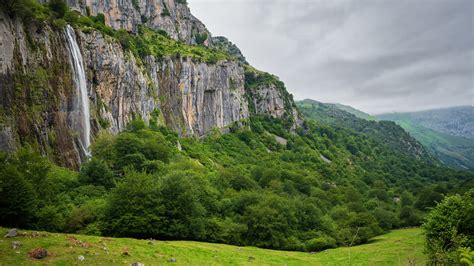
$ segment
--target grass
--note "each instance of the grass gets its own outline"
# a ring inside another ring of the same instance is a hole
[[[0,265],[122,265],[129,265],[135,262],[141,262],[147,265],[167,264],[186,265],[349,265],[349,255],[350,257],[350,265],[405,265],[410,260],[421,266],[426,263],[426,256],[422,253],[423,245],[423,239],[421,230],[417,228],[395,230],[383,235],[373,238],[368,244],[352,247],[337,248],[313,254],[300,252],[293,252],[270,250],[251,247],[242,247],[227,245],[188,241],[153,241],[122,238],[114,238],[90,236],[67,234],[45,233],[41,232],[39,236],[33,237],[30,231],[19,231],[27,234],[12,239],[2,238],[0,242]],[[41,260],[32,259],[28,257],[28,251],[41,246],[49,251],[49,256]],[[22,245],[17,251],[12,248],[12,241],[21,241]],[[81,255],[85,256],[85,260],[81,262],[77,257]],[[176,263],[169,262],[171,258],[176,258]],[[0,228],[0,232],[7,232],[6,228]],[[124,251],[128,251],[128,255],[123,255]]]

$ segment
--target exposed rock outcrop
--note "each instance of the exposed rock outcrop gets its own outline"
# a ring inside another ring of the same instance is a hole
[[[300,121],[292,99],[281,83],[271,83],[260,84],[247,88],[246,60],[236,46],[224,39],[219,39],[220,46],[215,46],[235,56],[228,59],[205,62],[192,57],[178,54],[159,57],[149,55],[138,58],[129,50],[123,48],[118,40],[93,29],[83,31],[75,29],[75,38],[82,56],[87,86],[87,97],[89,101],[92,140],[99,130],[106,129],[116,133],[124,130],[128,122],[138,115],[148,122],[153,118],[184,136],[205,134],[213,128],[222,128],[232,123],[246,118],[253,114],[293,119],[295,125]],[[65,30],[50,26],[48,22],[24,24],[19,18],[12,18],[0,11],[0,149],[11,151],[22,144],[29,143],[61,165],[76,169],[84,157],[78,132],[71,117],[80,112],[77,102],[78,91],[75,87],[70,48],[67,43]],[[194,34],[209,34],[202,23],[192,16],[183,1],[162,0],[131,1],[69,0],[69,4],[80,12],[85,12],[87,6],[92,14],[104,13],[108,26],[134,31],[139,24],[144,24],[158,30],[166,30],[171,37],[189,43],[195,43]],[[170,15],[160,15],[165,5]]]
[[[67,0],[70,6],[85,15],[88,14],[95,16],[101,13],[105,15],[105,24],[115,29],[124,29],[131,32],[137,32],[139,25],[144,25],[156,30],[165,30],[171,38],[182,41],[189,44],[196,44],[196,38],[199,34],[208,36],[204,44],[209,45],[212,41],[211,34],[206,28],[204,24],[192,15],[188,6],[185,0],[110,0],[106,1],[96,0]]]
[[[213,46],[217,48],[226,52],[242,63],[244,64],[248,64],[248,63],[245,57],[237,46],[226,38],[227,37],[220,36],[216,36],[218,37],[212,37]]]
[[[235,121],[248,117],[248,105],[245,97],[244,80],[244,71],[237,61],[219,61],[213,64],[196,61],[189,57],[157,58],[149,56],[143,64],[139,64],[131,52],[122,49],[117,41],[96,31],[85,33],[76,31],[77,40],[81,49],[86,70],[88,91],[91,111],[91,121],[93,134],[101,128],[107,128],[114,132],[122,131],[130,120],[138,114],[147,122],[155,110],[161,111],[162,122],[183,135],[203,135],[214,127],[221,128]],[[71,67],[64,32],[52,30],[49,26],[33,27],[24,27],[20,21],[15,21],[4,16],[0,25],[5,40],[1,65],[1,88],[2,102],[1,109],[4,114],[2,123],[1,146],[11,150],[12,143],[34,143],[46,154],[63,165],[77,169],[80,158],[80,151],[77,134],[67,118],[79,108],[74,101],[78,96],[73,84]],[[33,40],[34,43],[26,43],[27,39]]]

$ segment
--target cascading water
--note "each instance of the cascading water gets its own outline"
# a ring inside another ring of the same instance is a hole
[[[76,102],[78,109],[78,115],[80,116],[73,119],[76,128],[80,133],[80,137],[81,147],[86,157],[90,155],[89,149],[90,143],[90,131],[91,133],[90,116],[89,103],[87,91],[87,86],[84,67],[83,60],[79,47],[77,43],[74,29],[69,25],[67,25],[66,30],[67,43],[71,57],[71,63],[73,71],[73,80],[78,96]]]

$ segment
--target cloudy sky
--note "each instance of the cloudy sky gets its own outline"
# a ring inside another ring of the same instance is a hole
[[[256,67],[279,76],[296,99],[310,98],[325,102],[337,102],[350,105],[373,114],[396,111],[409,111],[451,106],[474,104],[474,1],[468,0],[299,0],[187,0],[193,14],[205,23],[214,36],[223,35],[239,46],[249,62]]]

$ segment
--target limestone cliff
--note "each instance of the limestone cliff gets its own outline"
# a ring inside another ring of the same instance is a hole
[[[75,28],[74,36],[81,53],[87,85],[86,89],[89,107],[92,139],[101,130],[108,130],[115,133],[122,131],[133,118],[139,116],[148,122],[152,117],[183,136],[202,136],[214,128],[222,128],[253,114],[292,119],[296,126],[299,120],[292,98],[281,83],[275,81],[255,83],[249,80],[248,70],[250,66],[235,56],[208,62],[186,55],[175,54],[162,56],[150,55],[140,56],[125,48],[118,40],[99,31],[90,28],[83,30]],[[86,155],[81,151],[80,134],[77,130],[78,97],[71,62],[71,52],[67,42],[66,32],[63,28],[53,27],[48,22],[34,23],[25,23],[20,19],[0,12],[0,150],[13,150],[21,145],[28,144],[35,146],[45,155],[62,165],[76,169]],[[126,9],[133,1],[70,1],[71,5],[81,9],[87,6],[94,12],[104,12],[111,26],[119,28],[135,27],[137,22],[123,12],[139,12]],[[186,5],[171,0],[166,2],[170,6],[175,5],[174,12],[187,12],[186,19],[172,22],[185,24],[183,28],[192,29],[195,21]],[[176,35],[170,30],[168,35],[192,44],[192,31],[176,31]],[[155,4],[164,2],[150,0],[146,2],[139,2],[143,15]],[[168,30],[161,17],[149,25],[161,30]],[[110,19],[122,15],[128,18]]]
[[[211,34],[206,28],[204,24],[192,15],[188,6],[185,0],[110,0],[106,1],[96,0],[67,0],[70,6],[85,15],[89,14],[95,16],[100,13],[104,14],[106,25],[116,29],[124,29],[131,32],[137,32],[139,25],[145,25],[156,30],[164,30],[171,37],[189,44],[196,44],[200,36],[207,36],[204,42],[207,45],[212,42]]]

